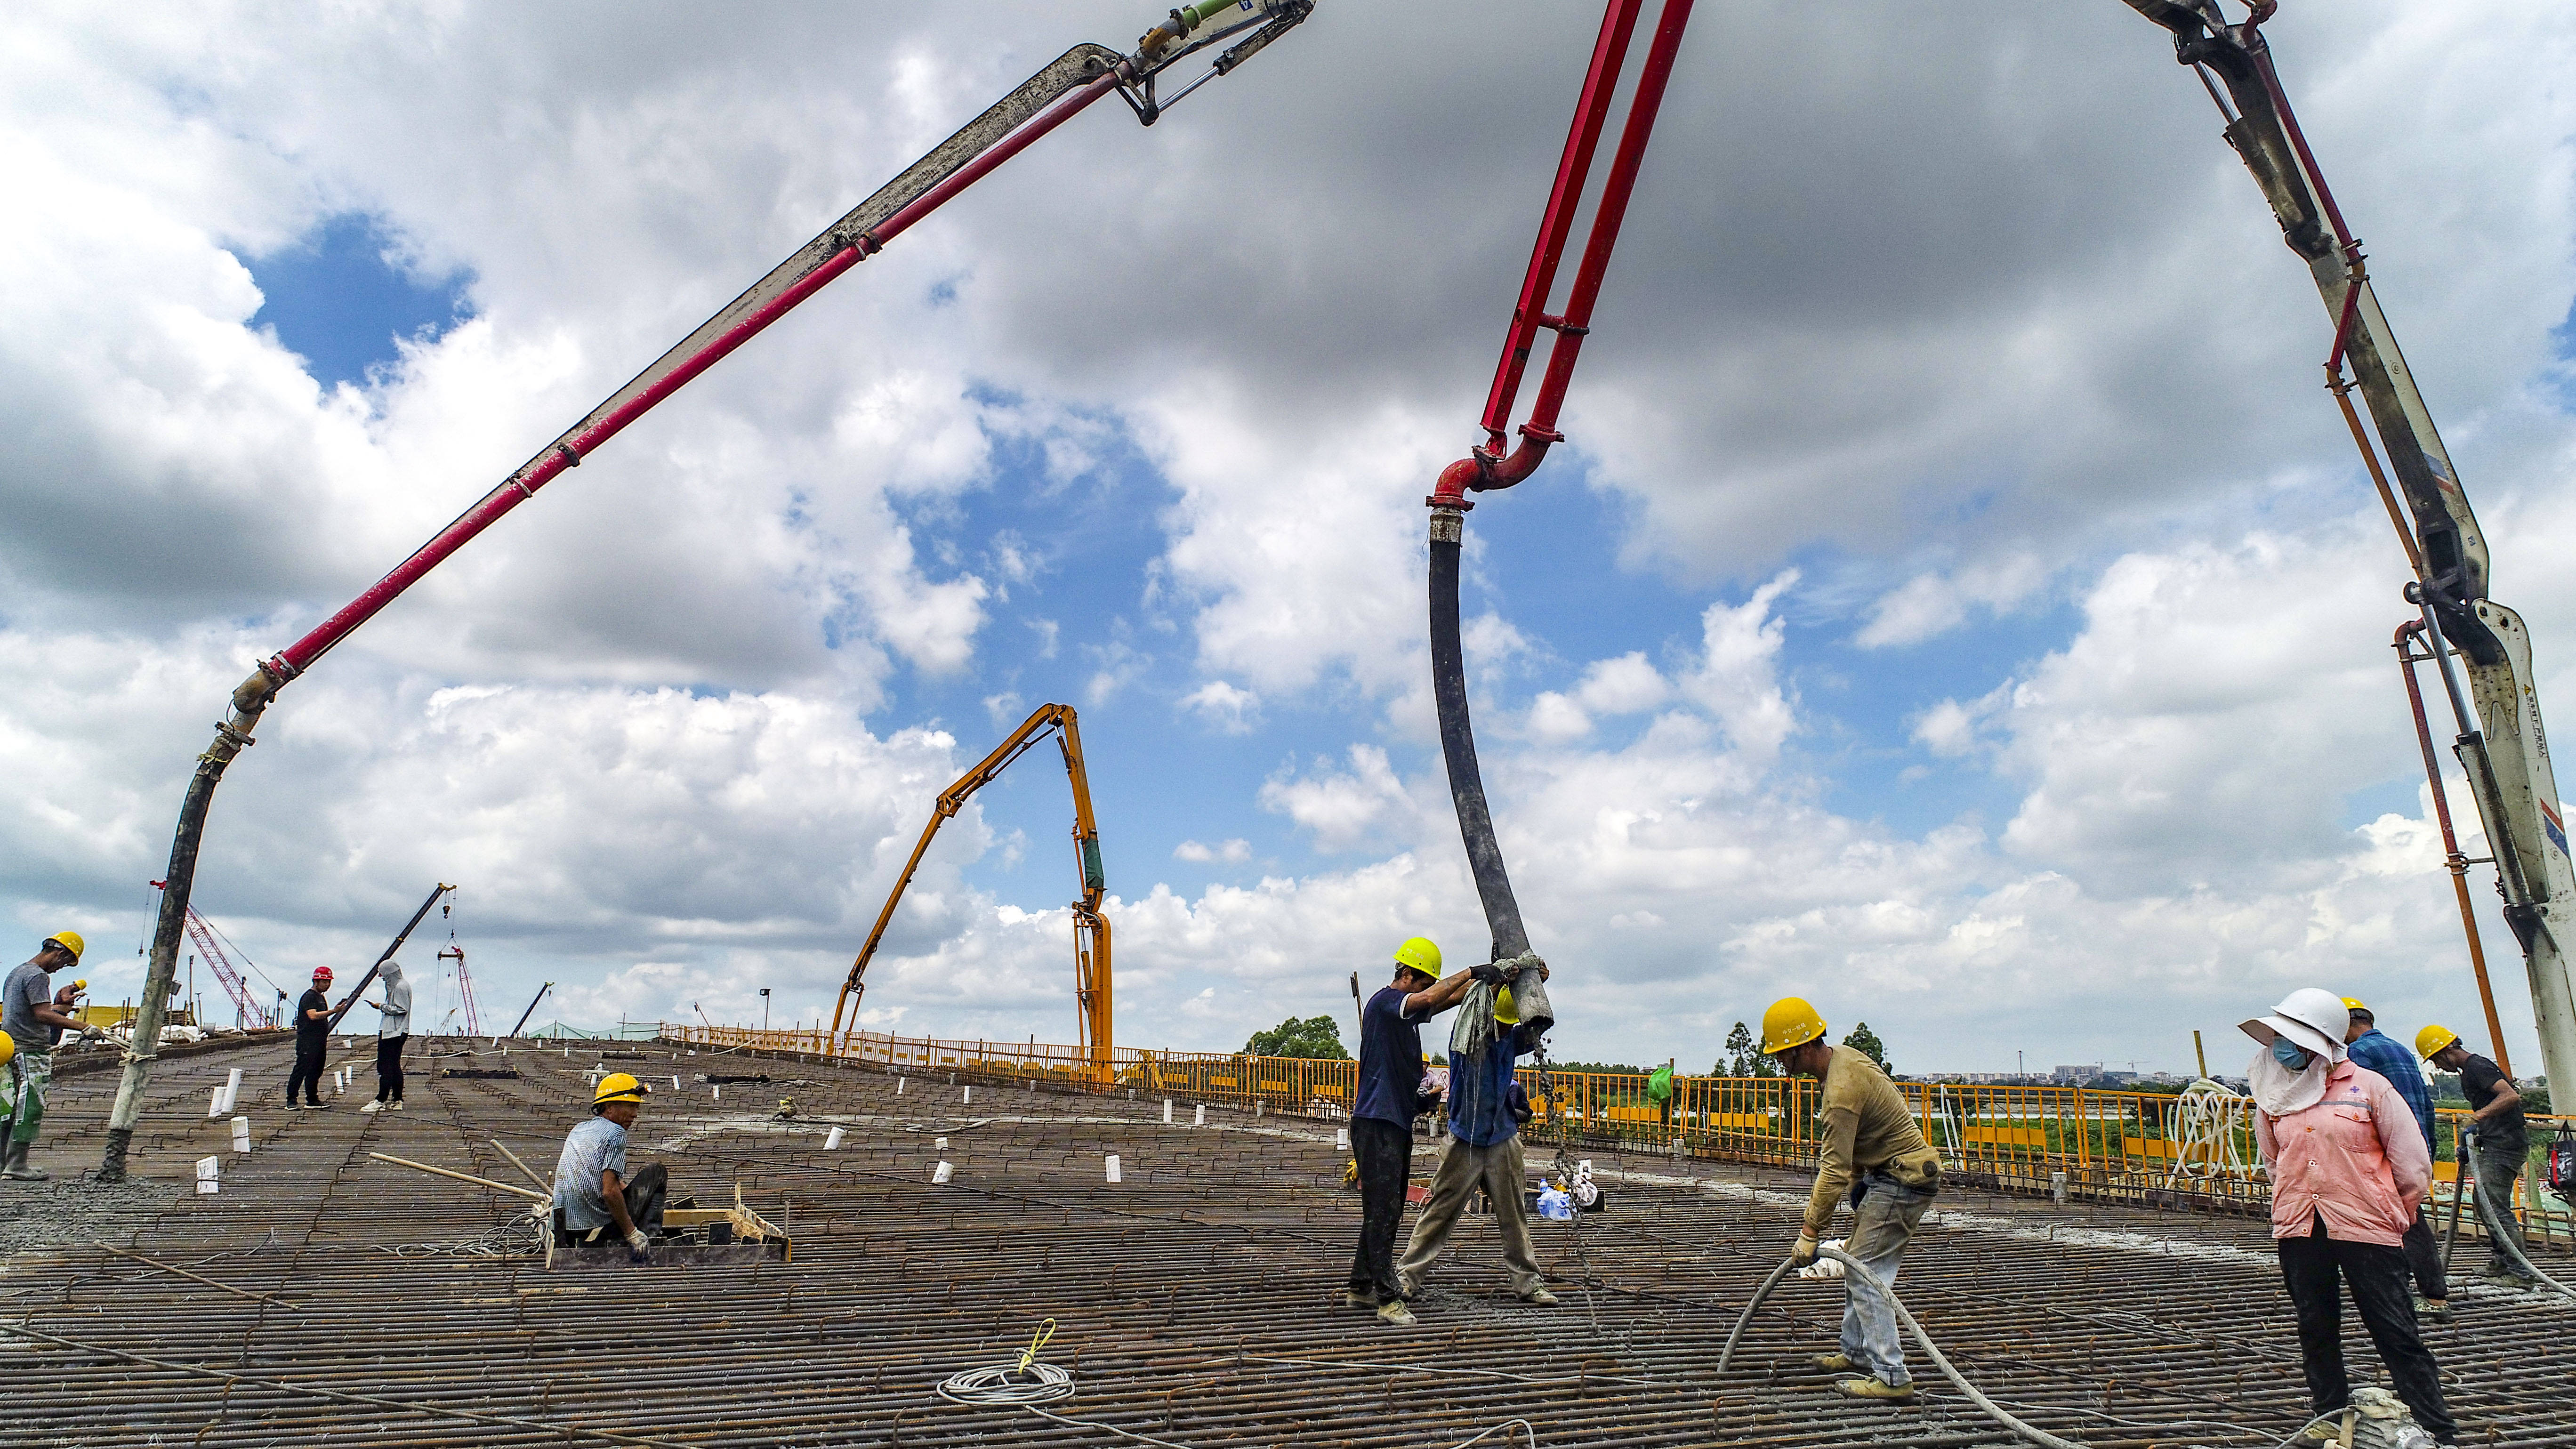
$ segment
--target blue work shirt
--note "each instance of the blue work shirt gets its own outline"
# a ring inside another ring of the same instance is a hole
[[[1514,1080],[1517,1056],[1535,1050],[1538,1040],[1526,1024],[1498,1030],[1497,1037],[1483,1064],[1480,1081],[1472,1071],[1467,1056],[1453,1051],[1450,1055],[1448,1128],[1452,1136],[1469,1145],[1483,1147],[1510,1140],[1517,1134],[1517,1124],[1509,1110],[1510,1088]]]
[[[1409,993],[1391,985],[1375,993],[1363,1007],[1357,1090],[1352,1110],[1352,1117],[1393,1123],[1408,1129],[1425,1104],[1420,1090],[1424,1060],[1418,1023],[1424,1018],[1407,1015],[1405,1006]]]
[[[2428,1151],[2434,1151],[2435,1137],[2432,1102],[2418,1060],[2412,1051],[2375,1029],[2347,1044],[2347,1054],[2358,1065],[2376,1073],[2390,1082],[2407,1102],[2425,1138]]]

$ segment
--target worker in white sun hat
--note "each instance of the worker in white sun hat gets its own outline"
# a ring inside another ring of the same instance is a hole
[[[2403,1095],[2387,1079],[2349,1059],[2344,1040],[2351,1010],[2336,993],[2310,987],[2290,993],[2273,1012],[2241,1022],[2241,1029],[2263,1045],[2247,1068],[2255,1104],[2255,1138],[2262,1160],[2271,1171],[2273,1233],[2287,1290],[2294,1306],[2313,1414],[2319,1417],[2302,1434],[2314,1443],[2333,1440],[2342,1427],[2323,1416],[2341,1414],[2351,1403],[2339,1328],[2342,1291],[2347,1287],[2398,1396],[2439,1445],[2458,1442],[2433,1355],[2420,1338],[2402,1241],[2431,1182],[2430,1152]]]

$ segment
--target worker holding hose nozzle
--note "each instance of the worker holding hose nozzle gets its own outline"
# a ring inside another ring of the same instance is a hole
[[[2408,1290],[2410,1271],[2402,1243],[2431,1182],[2430,1151],[2403,1096],[2385,1077],[2351,1060],[2343,1040],[2351,1015],[2342,997],[2310,987],[2290,993],[2272,1013],[2239,1024],[2262,1047],[2249,1066],[2257,1149],[2271,1175],[2273,1233],[2288,1294],[2293,1302],[2313,1413],[2318,1416],[2302,1433],[2311,1442],[2333,1441],[2351,1401],[2340,1336],[2341,1299],[2346,1286],[2399,1397],[2438,1445],[2458,1442],[2433,1355],[2422,1341]]]
[[[1413,937],[1396,948],[1393,982],[1371,997],[1362,1010],[1358,1084],[1353,1103],[1350,1136],[1362,1200],[1362,1227],[1345,1297],[1347,1306],[1374,1309],[1382,1321],[1401,1328],[1416,1321],[1404,1301],[1393,1261],[1394,1240],[1409,1183],[1414,1119],[1439,1104],[1439,1091],[1426,1087],[1419,1023],[1456,1005],[1475,983],[1474,973],[1463,970],[1442,980],[1440,949],[1427,938]]]
[[[1529,1181],[1511,1100],[1517,1057],[1538,1050],[1545,1022],[1524,1019],[1514,984],[1541,1002],[1548,968],[1532,954],[1472,967],[1463,1011],[1451,1035],[1448,1119],[1449,1134],[1431,1188],[1396,1271],[1399,1292],[1413,1298],[1474,1193],[1482,1188],[1492,1208],[1515,1295],[1524,1303],[1551,1307],[1559,1301],[1545,1285],[1528,1228]]]
[[[1856,1218],[1844,1251],[1892,1290],[1904,1252],[1939,1189],[1941,1163],[1894,1085],[1871,1057],[1851,1047],[1830,1044],[1825,1020],[1810,1002],[1792,996],[1773,1003],[1764,1013],[1761,1049],[1791,1073],[1820,1079],[1819,1170],[1792,1258],[1801,1268],[1813,1263],[1838,1205],[1848,1197]],[[1909,1403],[1915,1396],[1891,1303],[1847,1280],[1847,1301],[1837,1353],[1816,1356],[1815,1365],[1830,1372],[1867,1374],[1837,1382],[1836,1392],[1855,1398]]]

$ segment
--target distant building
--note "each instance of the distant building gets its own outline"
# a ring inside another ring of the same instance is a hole
[[[2060,1083],[2073,1083],[2087,1081],[2101,1077],[2104,1073],[2103,1064],[2057,1065],[2052,1072],[2050,1080]]]

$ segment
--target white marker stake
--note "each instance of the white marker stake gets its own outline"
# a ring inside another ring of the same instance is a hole
[[[946,1161],[940,1161],[936,1166],[932,1180],[934,1184],[946,1184],[950,1182],[953,1175],[953,1165]]]
[[[675,1093],[683,1089],[679,1076],[675,1074],[672,1078],[672,1089]]]
[[[712,1095],[711,1100],[716,1101],[720,1101],[721,1097],[721,1085],[711,1085],[711,1091]]]
[[[1206,1107],[1204,1103],[1196,1105],[1193,1126],[1204,1126],[1206,1121]]]
[[[946,1152],[949,1148],[949,1139],[943,1135],[935,1139],[935,1151]]]
[[[1336,1151],[1347,1151],[1350,1147],[1350,1137],[1347,1129],[1336,1129],[1335,1145]]]
[[[841,1145],[843,1138],[843,1131],[841,1127],[835,1126],[829,1130],[824,1146],[824,1150],[829,1151],[837,1150]]]
[[[210,1089],[210,1097],[208,1115],[209,1120],[219,1119],[223,1114],[223,1087],[217,1086]]]
[[[908,1084],[908,1079],[904,1077],[898,1076],[897,1081],[897,1095],[904,1095]]]
[[[199,1194],[212,1195],[219,1192],[219,1177],[220,1157],[209,1156],[196,1160],[196,1189]]]
[[[224,1113],[229,1114],[236,1111],[243,1072],[240,1068],[234,1068],[229,1071],[224,1091]]]
[[[962,1103],[971,1104],[972,1098],[972,1086],[970,1085],[963,1088],[963,1092]]]
[[[1121,1157],[1117,1154],[1108,1154],[1106,1158],[1106,1181],[1111,1184],[1117,1184],[1122,1181],[1121,1170]]]
[[[1165,1099],[1162,1104],[1162,1120],[1165,1125],[1169,1125],[1174,1122],[1173,1103],[1170,1099]]]
[[[248,1154],[252,1149],[250,1137],[250,1122],[246,1116],[236,1116],[231,1120],[233,1152]]]

